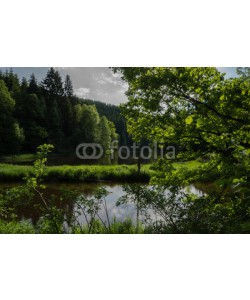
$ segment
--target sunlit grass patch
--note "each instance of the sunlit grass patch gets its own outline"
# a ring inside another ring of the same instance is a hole
[[[109,181],[134,182],[139,182],[141,181],[148,182],[151,176],[155,172],[150,169],[151,165],[147,164],[141,166],[141,170],[139,173],[136,165],[92,165],[72,166],[68,165],[56,166],[48,166],[47,171],[46,180],[71,181],[82,181],[80,182],[89,181],[98,181],[105,180]],[[32,173],[32,166],[20,165],[4,164],[0,164],[0,181],[22,181],[24,177]],[[194,161],[174,163],[174,167],[177,169],[184,167],[192,170],[202,165],[202,163],[194,160]]]

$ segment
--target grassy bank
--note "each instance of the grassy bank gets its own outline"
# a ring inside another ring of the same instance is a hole
[[[108,181],[133,182],[148,182],[153,172],[150,168],[150,165],[143,165],[139,174],[138,174],[136,165],[115,165],[111,166],[101,165],[95,165],[73,166],[66,165],[62,166],[51,166],[47,167],[47,173],[46,180],[48,181],[52,180],[65,181],[75,182],[80,181],[82,182],[87,181],[99,181],[104,180]],[[28,166],[7,164],[0,164],[0,181],[22,181],[24,177],[32,173],[32,166]],[[190,169],[197,168],[201,163],[194,161],[182,163],[175,163],[175,168],[186,167]]]
[[[119,165],[111,166],[100,165],[82,166],[66,166],[51,166],[47,167],[47,172],[46,181],[54,180],[63,181],[69,181],[73,182],[78,181],[84,182],[85,181],[98,181],[103,180],[110,181],[133,182],[148,181],[150,177],[151,172],[148,167],[142,168],[142,171],[138,174],[136,166]],[[32,166],[25,166],[6,164],[0,164],[0,181],[21,181],[26,176],[32,173]]]

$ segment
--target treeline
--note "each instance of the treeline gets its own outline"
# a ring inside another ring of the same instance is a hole
[[[77,98],[73,92],[73,87],[69,74],[63,81],[58,71],[51,67],[42,82],[38,82],[33,73],[28,81],[25,77],[21,81],[12,70],[0,72],[0,154],[15,154],[21,152],[34,152],[39,144],[49,143],[54,145],[57,152],[71,152],[80,143],[86,142],[89,143],[98,142],[108,147],[109,143],[114,139],[119,139],[121,144],[127,144],[129,140],[126,130],[124,118],[121,116],[119,108],[114,106],[99,102]]]
[[[116,130],[119,136],[119,144],[122,145],[132,145],[133,142],[131,137],[128,133],[126,127],[126,122],[125,118],[121,115],[121,111],[119,107],[114,105],[105,103],[100,101],[94,101],[90,99],[81,99],[77,98],[77,101],[89,105],[95,105],[96,108],[100,116],[105,116],[111,121],[115,124]]]

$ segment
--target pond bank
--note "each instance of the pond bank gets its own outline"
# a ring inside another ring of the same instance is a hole
[[[151,163],[142,165],[140,173],[138,173],[136,165],[87,165],[73,166],[69,165],[53,166],[47,166],[47,174],[44,181],[51,181],[55,180],[61,182],[88,182],[92,181],[94,182],[99,181],[122,182],[143,182],[148,183],[150,179],[154,172],[151,168]],[[28,165],[20,165],[4,164],[0,164],[0,182],[20,182],[28,175],[32,174],[33,167]],[[196,161],[181,162],[174,163],[175,168],[185,167],[189,169],[194,169],[200,166],[202,164]]]
[[[102,181],[130,182],[149,182],[150,177],[153,171],[149,170],[149,166],[144,166],[139,174],[136,166],[132,165],[128,165],[100,166],[92,165],[90,166],[53,166],[47,167],[47,174],[45,178],[45,181],[55,180],[64,182],[65,181],[73,182]],[[25,166],[6,164],[0,164],[0,181],[4,182],[5,181],[12,182],[22,181],[25,176],[32,174],[33,166]]]

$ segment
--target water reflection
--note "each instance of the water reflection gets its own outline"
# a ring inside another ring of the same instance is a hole
[[[141,212],[136,203],[132,202],[127,203],[123,203],[119,205],[117,205],[117,201],[122,197],[124,197],[127,193],[124,188],[124,186],[118,184],[113,186],[107,185],[102,186],[107,190],[109,194],[106,196],[106,200],[108,213],[108,217],[111,222],[114,218],[118,221],[123,221],[129,218],[130,219],[135,223],[138,221],[138,213],[140,216]],[[104,205],[100,206],[99,216],[106,222],[108,221],[107,218],[105,211]],[[151,218],[155,220],[161,217],[156,215],[156,214],[152,209],[148,209],[147,212]],[[79,222],[82,224],[86,224],[85,216],[81,215],[77,218],[79,218]],[[84,191],[84,195],[86,195],[85,193]]]
[[[79,214],[79,210],[77,204],[77,199],[82,196],[90,199],[99,188],[102,187],[106,189],[108,193],[106,197],[106,203],[107,211],[106,213],[104,203],[101,203],[99,212],[98,213],[101,219],[105,222],[111,221],[115,219],[118,221],[123,221],[129,218],[134,222],[132,223],[144,222],[147,218],[154,221],[163,219],[161,215],[155,211],[152,207],[148,206],[140,201],[142,197],[153,197],[153,193],[145,196],[145,192],[150,190],[149,186],[141,184],[124,185],[113,183],[88,183],[90,184],[83,183],[81,184],[49,184],[43,195],[50,201],[50,205],[54,205],[66,213],[69,219],[77,215],[77,221],[81,224],[86,224],[86,216],[82,213]],[[31,219],[34,224],[36,224],[42,215],[41,202],[39,198],[35,198],[34,202],[24,201],[15,207],[15,212],[20,220],[25,219]],[[189,186],[188,191],[200,196],[204,195],[203,191],[198,189],[194,186]],[[0,190],[12,187],[15,185],[0,184]],[[165,190],[164,195],[169,198],[171,194],[169,190]],[[117,201],[123,199],[119,205],[117,205]]]

